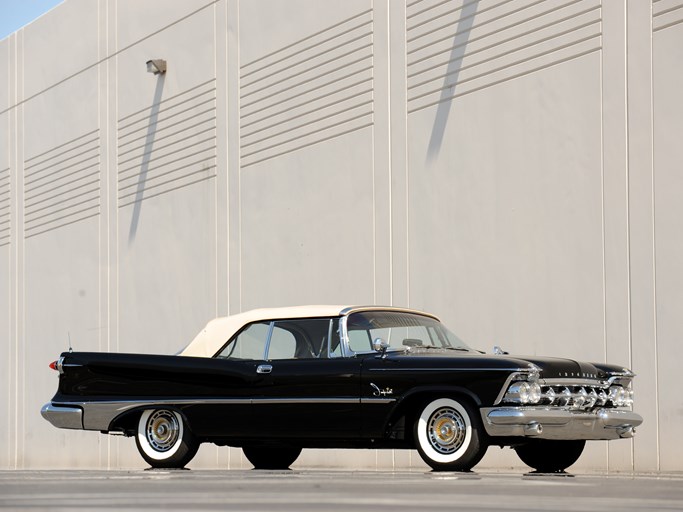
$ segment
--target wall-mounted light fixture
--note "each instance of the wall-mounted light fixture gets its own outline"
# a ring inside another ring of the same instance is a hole
[[[156,75],[165,73],[167,69],[167,62],[163,59],[153,59],[146,61],[147,71]]]

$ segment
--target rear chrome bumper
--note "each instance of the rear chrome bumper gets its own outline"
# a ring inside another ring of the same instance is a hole
[[[41,415],[54,426],[59,428],[76,429],[83,429],[83,411],[80,407],[59,406],[48,403],[41,408]]]
[[[608,440],[633,437],[635,428],[641,424],[644,419],[639,415],[627,410],[603,409],[589,412],[547,407],[494,407],[480,409],[484,426],[489,436],[531,437],[541,439],[570,440]]]

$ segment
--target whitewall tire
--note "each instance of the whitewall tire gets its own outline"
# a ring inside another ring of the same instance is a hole
[[[150,466],[157,468],[182,468],[193,458],[197,451],[198,444],[189,430],[182,416],[179,412],[167,409],[150,409],[142,412],[138,425],[136,437],[136,444],[141,455]]]
[[[483,439],[481,423],[476,415],[476,411],[465,402],[450,398],[439,398],[423,404],[419,411],[414,426],[414,437],[416,448],[425,462],[433,469],[439,471],[468,471],[481,460],[486,451],[487,446]]]

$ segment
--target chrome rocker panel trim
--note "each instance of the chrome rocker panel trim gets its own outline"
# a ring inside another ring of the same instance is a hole
[[[542,439],[567,440],[608,440],[633,437],[636,427],[642,423],[643,419],[639,414],[630,411],[614,409],[599,409],[595,411],[573,411],[561,408],[545,407],[489,407],[481,409],[483,424],[489,436],[524,437]]]
[[[47,403],[41,410],[43,417],[58,428],[65,428],[100,431],[104,432],[108,431],[113,420],[123,413],[135,408],[178,407],[190,405],[254,405],[287,404],[370,404],[382,405],[395,402],[396,398],[379,398],[371,397],[349,398],[294,398],[234,398],[172,399],[100,401],[59,403],[55,402]]]
[[[59,428],[74,429],[83,429],[83,410],[78,407],[74,407],[67,405],[55,405],[51,403],[46,403],[41,409],[41,415],[54,426]]]

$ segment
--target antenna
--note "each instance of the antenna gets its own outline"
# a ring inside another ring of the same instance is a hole
[[[69,352],[72,353],[73,351],[71,343],[70,333],[68,330],[68,336],[69,348]]]

